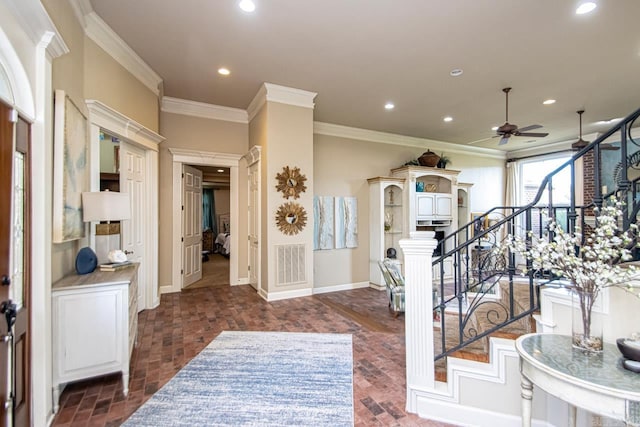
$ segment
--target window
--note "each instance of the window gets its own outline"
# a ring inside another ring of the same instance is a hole
[[[544,178],[569,160],[572,157],[568,154],[559,156],[534,159],[522,162],[520,168],[520,199],[523,205],[531,203],[537,194]],[[571,201],[571,169],[568,165],[560,172],[552,177],[551,188],[551,199],[554,208],[561,208],[553,210],[559,225],[566,225],[567,209]],[[536,205],[540,208],[532,210],[532,231],[540,236],[543,232],[547,222],[549,199],[549,190],[545,189]]]

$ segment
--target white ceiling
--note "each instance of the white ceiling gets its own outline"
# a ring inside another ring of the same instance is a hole
[[[626,116],[640,107],[640,0],[598,0],[598,8],[589,15],[575,15],[576,0],[256,0],[257,9],[252,15],[239,10],[237,0],[90,0],[95,11],[163,79],[165,96],[246,109],[263,82],[318,92],[314,117],[317,121],[463,144],[489,137],[475,146],[511,150],[578,138],[578,110],[584,108],[583,135],[605,130],[609,126],[593,125],[595,121]],[[490,128],[505,123],[503,87],[511,86],[509,121],[522,127],[539,123],[550,136],[528,144],[529,138],[512,138],[508,145],[500,147]],[[231,76],[219,76],[215,70],[223,66],[231,69]],[[456,67],[465,70],[462,76],[453,78],[448,73]],[[391,112],[383,108],[385,101],[393,101],[397,107]],[[555,105],[542,106],[543,99],[557,99]],[[448,114],[455,119],[448,124],[442,121]]]

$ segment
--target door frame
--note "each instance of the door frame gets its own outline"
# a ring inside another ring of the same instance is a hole
[[[145,247],[144,261],[140,267],[145,269],[146,284],[138,284],[145,287],[144,294],[144,305],[139,310],[156,308],[160,302],[158,284],[158,234],[157,225],[159,217],[158,208],[158,189],[159,145],[165,138],[97,100],[85,100],[89,112],[90,136],[90,191],[100,191],[100,131],[103,130],[119,138],[126,143],[144,150],[146,167],[145,176],[145,191],[146,199],[143,204],[146,210],[143,214],[146,218],[156,219],[146,222],[144,231]],[[95,247],[95,228],[91,222],[89,237],[90,246]]]
[[[52,131],[53,113],[52,64],[53,59],[70,52],[42,5],[31,2],[17,2],[7,9],[9,14],[0,18],[0,65],[8,82],[10,92],[2,98],[20,112],[20,116],[31,123],[31,181],[34,188],[49,188],[51,182],[53,158],[53,136]],[[39,260],[31,265],[31,394],[31,418],[33,425],[49,425],[53,418],[51,392],[52,371],[51,356],[51,295],[52,207],[50,191],[39,191],[32,194],[31,212],[32,216],[31,253],[32,260]],[[20,23],[19,25],[2,26],[5,22]],[[30,58],[25,63],[21,58]]]
[[[181,292],[183,280],[182,269],[182,245],[181,241],[182,231],[181,213],[182,199],[182,164],[201,166],[217,166],[230,168],[230,219],[231,235],[230,274],[230,285],[236,285],[240,284],[238,276],[239,224],[238,220],[239,206],[238,196],[239,172],[239,162],[243,155],[182,149],[169,147],[168,149],[172,157],[173,169],[172,183],[173,181],[172,216],[172,277],[171,286],[162,286],[161,293]]]

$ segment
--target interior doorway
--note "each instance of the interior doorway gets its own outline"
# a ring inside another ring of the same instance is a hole
[[[238,273],[238,252],[235,248],[239,248],[239,200],[238,187],[239,177],[239,162],[242,156],[234,154],[203,152],[195,152],[191,150],[184,150],[173,148],[168,148],[173,158],[173,194],[172,261],[172,282],[171,289],[166,289],[162,292],[178,292],[184,287],[183,274],[182,213],[183,202],[182,197],[182,171],[185,164],[205,170],[213,170],[216,174],[218,169],[228,169],[228,215],[216,216],[216,227],[220,226],[224,234],[225,228],[229,234],[226,238],[229,252],[228,257],[229,270],[227,283],[231,285],[241,284]],[[215,237],[211,232],[215,244],[215,239],[220,235],[219,231]],[[205,268],[206,261],[203,265],[203,274],[206,275]]]
[[[191,288],[214,286],[230,286],[230,258],[232,250],[231,241],[230,212],[231,201],[230,180],[230,168],[222,166],[183,165],[184,168],[196,169],[201,173],[202,193],[200,211],[189,210],[186,203],[183,211],[183,224],[193,223],[199,227],[198,233],[201,237],[201,253],[198,252],[201,276],[196,280],[188,280],[189,269],[186,259],[186,240],[187,236],[185,233],[185,258],[184,256],[185,273],[183,277],[183,288]]]

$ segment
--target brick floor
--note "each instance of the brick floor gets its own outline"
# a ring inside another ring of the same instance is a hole
[[[178,293],[162,295],[159,308],[139,313],[138,344],[132,356],[128,397],[123,397],[120,373],[69,384],[60,397],[60,409],[53,422],[52,426],[118,426],[168,381],[223,330],[277,331],[334,333],[349,333],[353,335],[354,369],[354,409],[356,426],[447,426],[442,423],[426,420],[405,412],[405,365],[404,316],[394,318],[387,308],[385,293],[368,288],[319,295],[282,301],[266,302],[249,286],[195,288]]]

